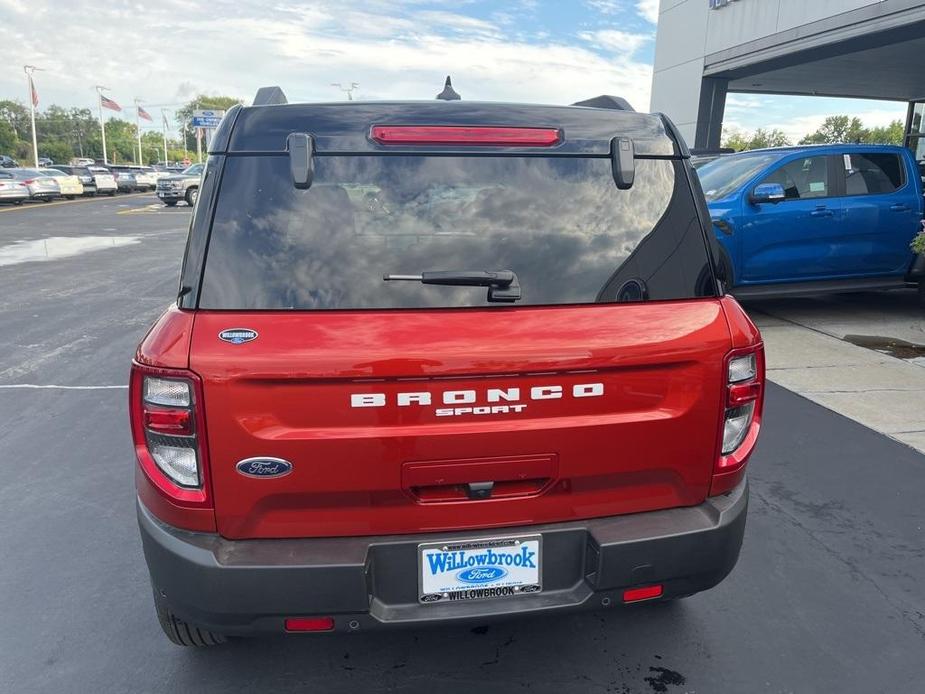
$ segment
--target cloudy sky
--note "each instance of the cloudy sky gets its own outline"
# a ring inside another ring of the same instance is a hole
[[[52,104],[95,108],[95,83],[112,87],[109,96],[125,107],[140,97],[158,121],[160,107],[170,111],[200,92],[227,94],[249,101],[259,85],[280,84],[290,100],[330,101],[345,97],[332,83],[359,83],[355,99],[433,98],[448,73],[464,99],[567,103],[603,93],[625,96],[637,109],[648,109],[658,0],[313,0],[145,0],[0,0],[0,98],[26,99],[25,79],[19,66],[29,62],[45,70],[35,75],[42,107]],[[730,98],[726,124],[743,129],[778,126],[795,139],[814,129],[826,114],[853,113],[872,125],[905,117],[905,105],[877,102],[739,95]]]

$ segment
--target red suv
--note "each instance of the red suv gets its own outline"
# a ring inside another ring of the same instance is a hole
[[[716,276],[709,215],[684,142],[665,116],[635,113],[620,99],[603,97],[569,107],[452,102],[286,104],[277,89],[252,107],[231,109],[214,135],[186,250],[178,298],[139,345],[131,371],[130,408],[137,463],[138,516],[160,624],[174,643],[202,646],[222,642],[227,635],[358,630],[596,608],[686,596],[714,586],[731,571],[739,554],[748,503],[745,465],[759,435],[764,383],[763,347],[757,330]]]

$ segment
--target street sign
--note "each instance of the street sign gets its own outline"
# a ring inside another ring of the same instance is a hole
[[[192,120],[192,126],[200,128],[217,128],[224,114],[224,110],[215,110],[202,109],[193,111]]]

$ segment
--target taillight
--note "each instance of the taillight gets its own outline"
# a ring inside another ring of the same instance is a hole
[[[23,183],[27,185],[30,185],[35,183],[35,179],[28,179],[23,181]]]
[[[723,410],[723,423],[718,456],[710,491],[711,495],[721,494],[735,487],[743,477],[745,466],[757,440],[760,425],[764,391],[764,357],[763,344],[748,348],[735,350],[727,356],[723,373],[725,378]]]
[[[143,473],[159,492],[175,504],[182,506],[205,506],[209,504],[205,439],[201,383],[196,375],[186,371],[158,369],[133,364],[130,387],[130,410],[133,435],[138,461]]]
[[[547,147],[559,144],[562,135],[558,128],[506,127],[480,126],[403,126],[373,125],[370,132],[371,139],[383,145],[460,145],[483,146],[534,147]]]

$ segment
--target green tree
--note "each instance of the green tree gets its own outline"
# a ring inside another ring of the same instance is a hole
[[[845,115],[828,116],[817,130],[800,140],[800,144],[826,144],[843,143],[864,142],[868,132],[859,118]]]
[[[55,163],[66,164],[73,158],[74,154],[72,147],[69,143],[61,141],[54,141],[39,146],[39,150],[40,156],[50,157]]]
[[[30,111],[18,101],[8,100],[0,100],[0,120],[7,122],[13,129],[17,139],[24,141],[31,138],[30,123]]]
[[[9,155],[14,152],[18,141],[15,130],[11,124],[5,121],[0,120],[0,154],[5,154]]]
[[[242,100],[234,97],[215,95],[200,94],[176,112],[176,122],[181,129],[185,127],[186,131],[186,146],[195,153],[196,147],[195,133],[192,124],[192,115],[194,110],[203,109],[226,110],[237,104],[241,104]]]
[[[772,147],[788,146],[792,144],[784,132],[778,129],[767,129],[759,128],[752,134],[737,130],[730,131],[723,139],[722,146],[739,151]]]
[[[890,122],[887,126],[873,127],[868,130],[865,142],[877,144],[883,144],[902,145],[904,141],[904,125],[902,121],[898,119]]]

